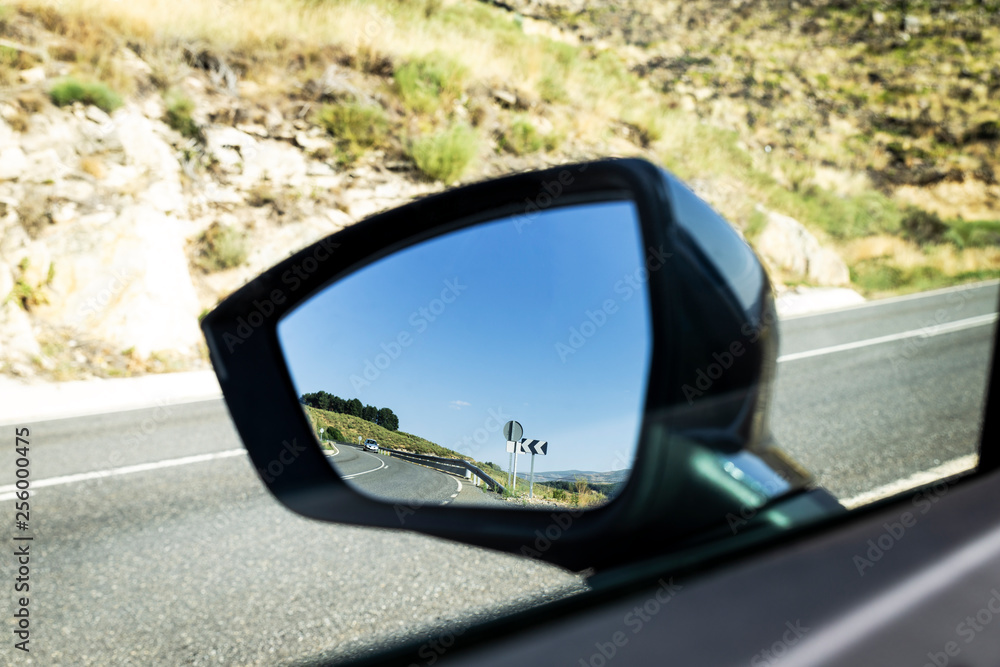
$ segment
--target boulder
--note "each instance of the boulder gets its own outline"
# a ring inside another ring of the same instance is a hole
[[[46,71],[43,65],[38,66],[20,71],[19,76],[22,82],[29,85],[38,84],[44,82],[46,78]]]
[[[32,153],[28,158],[28,164],[21,177],[22,181],[33,183],[48,183],[57,182],[63,179],[73,171],[64,161],[57,148],[49,148]]]
[[[761,212],[765,214],[767,221],[755,244],[756,249],[767,261],[794,276],[799,277],[820,286],[847,286],[850,282],[849,270],[843,260],[833,251],[822,246],[814,235],[809,232],[802,224],[790,217],[758,207]]]
[[[25,363],[41,356],[41,348],[34,335],[28,314],[18,305],[13,301],[0,304],[0,359],[8,364],[22,367]]]
[[[4,120],[0,120],[0,181],[19,179],[28,164],[27,156],[18,143],[18,138],[11,127]]]
[[[5,262],[0,261],[0,302],[6,301],[8,296],[14,288],[15,282],[11,266]]]
[[[71,328],[123,350],[133,347],[136,355],[144,358],[156,351],[195,352],[201,340],[197,320],[200,310],[189,273],[181,222],[148,204],[129,205],[115,216],[96,214],[81,217],[76,224],[55,230],[45,238],[55,266],[48,304],[34,309],[35,316],[51,325]]]
[[[76,154],[77,147],[84,144],[86,138],[79,129],[79,120],[66,110],[47,106],[43,111],[33,114],[28,129],[20,135],[19,144],[29,157],[52,149],[61,160],[71,160]]]
[[[40,347],[34,335],[28,314],[22,309],[16,299],[7,299],[15,285],[14,272],[11,266],[0,260],[0,360],[9,364],[14,363],[22,364],[41,354]]]
[[[51,254],[45,243],[41,241],[34,240],[25,242],[22,246],[4,253],[3,259],[17,268],[18,279],[33,289],[39,289],[47,283],[51,265]]]
[[[857,305],[865,302],[864,296],[849,288],[827,287],[804,287],[800,286],[777,295],[776,306],[779,316],[783,317],[811,313],[823,312]]]
[[[113,124],[111,117],[105,112],[96,106],[90,105],[85,109],[84,114],[85,118],[101,126],[109,126]]]
[[[232,178],[232,183],[238,187],[248,190],[265,181],[284,188],[301,188],[307,184],[309,171],[306,158],[301,150],[285,142],[270,140],[261,140],[243,152],[242,172]]]
[[[28,161],[26,156],[20,147],[15,145],[0,148],[0,181],[19,179],[28,167]]]
[[[114,131],[120,140],[126,156],[126,164],[137,167],[139,172],[149,176],[153,182],[180,182],[180,165],[172,148],[156,131],[152,122],[136,109],[120,110],[113,115]]]
[[[233,127],[218,126],[205,129],[204,133],[207,151],[225,168],[235,169],[246,161],[253,159],[257,152],[257,140],[248,134]]]
[[[304,90],[306,94],[319,100],[344,100],[356,102],[369,103],[373,102],[372,98],[360,88],[351,82],[352,71],[336,65],[329,65],[319,79],[311,80],[305,84]]]
[[[512,108],[516,106],[517,102],[517,98],[516,94],[507,90],[500,88],[491,89],[491,93],[494,99],[503,106],[507,108]]]
[[[332,147],[332,142],[323,135],[313,135],[306,132],[296,132],[294,139],[295,145],[303,149],[306,153],[311,154],[322,151],[330,151]]]
[[[180,180],[181,168],[174,151],[158,132],[155,124],[135,109],[116,112],[114,116],[114,132],[121,142],[126,156],[125,165],[134,169],[129,175],[133,174],[147,177],[150,185],[136,196],[138,201],[160,213],[167,213],[185,210],[186,204]]]

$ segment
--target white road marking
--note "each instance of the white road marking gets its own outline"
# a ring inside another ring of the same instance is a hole
[[[380,465],[375,468],[350,475],[342,476],[342,479],[351,479],[356,477],[362,475],[377,471],[387,467],[387,465],[384,458],[376,457]]]
[[[462,482],[458,479],[453,477],[457,484],[458,489],[455,493],[451,494],[449,499],[441,502],[440,505],[446,505],[450,503],[458,496],[462,489]]]
[[[978,454],[970,454],[946,462],[928,470],[916,472],[905,478],[894,481],[870,491],[865,492],[846,499],[838,499],[847,509],[851,509],[902,493],[908,490],[944,479],[975,468],[978,463]]]
[[[246,450],[241,448],[206,454],[196,455],[180,458],[108,469],[38,480],[30,480],[30,490],[46,487],[62,485],[102,478],[148,471],[153,470],[203,462],[245,454]],[[0,486],[0,501],[16,499],[16,484]]]
[[[779,356],[776,362],[781,363],[830,354],[895,341],[918,337],[931,337],[991,324],[997,320],[999,314],[993,313],[946,323],[860,341]]]
[[[998,313],[993,313],[957,321],[855,342],[784,355],[776,360],[780,363],[830,354],[915,337],[932,337],[994,323],[998,318]],[[166,468],[226,458],[247,453],[243,448],[102,470],[31,481],[30,489],[35,489]],[[950,461],[929,471],[922,471],[874,490],[839,502],[849,508],[874,501],[975,467],[979,456],[974,454]],[[0,486],[0,502],[16,499],[16,485]],[[931,295],[931,292],[914,295],[908,295],[889,300],[872,301],[852,308]],[[380,465],[376,468],[342,477],[348,479],[387,468],[384,458],[379,458]],[[462,489],[461,481],[455,479],[459,491],[450,498],[455,499]],[[200,401],[204,398],[192,399],[180,399],[177,403]],[[967,285],[933,292],[938,293],[955,289],[968,289]],[[441,502],[447,504],[449,500]]]

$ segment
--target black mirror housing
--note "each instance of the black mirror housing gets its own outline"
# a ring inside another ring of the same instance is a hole
[[[271,492],[290,509],[310,518],[360,525],[403,529],[538,558],[575,570],[613,565],[643,558],[725,526],[727,514],[769,500],[725,472],[725,457],[747,451],[775,469],[784,465],[768,446],[767,409],[777,350],[775,306],[767,276],[753,252],[733,228],[671,175],[642,159],[622,159],[562,166],[453,189],[369,218],[316,243],[275,266],[227,298],[201,322],[211,355],[231,415],[258,473]],[[640,437],[631,477],[615,500],[594,510],[538,511],[402,505],[376,501],[352,490],[327,463],[301,407],[279,345],[276,326],[284,315],[322,288],[375,261],[421,241],[507,215],[527,225],[540,210],[583,203],[628,199],[638,212],[646,260],[644,271],[650,301],[652,348]],[[806,474],[786,465],[780,474],[794,490],[809,484]]]

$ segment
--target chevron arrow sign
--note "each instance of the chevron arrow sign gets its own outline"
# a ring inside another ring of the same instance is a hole
[[[548,443],[546,441],[522,439],[519,444],[519,452],[529,454],[546,455]]]

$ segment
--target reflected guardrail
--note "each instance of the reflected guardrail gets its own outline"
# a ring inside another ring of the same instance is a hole
[[[465,462],[466,467],[474,475],[478,477],[485,483],[486,483],[490,490],[502,494],[505,492],[505,487],[498,482],[480,468],[468,462]]]
[[[430,467],[445,472],[463,477],[467,477],[470,473],[481,480],[488,486],[489,490],[500,493],[504,493],[504,487],[479,467],[464,460],[426,455],[417,454],[385,447],[380,448],[384,451],[388,451],[392,456]]]

